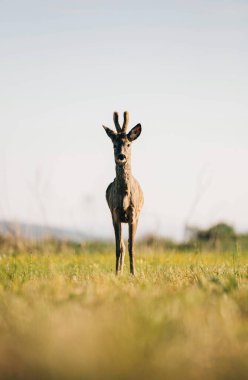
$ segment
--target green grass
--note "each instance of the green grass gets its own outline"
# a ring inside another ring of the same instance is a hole
[[[28,254],[0,258],[0,378],[5,380],[12,379],[62,379],[170,379],[226,379],[248,379],[248,254],[199,254],[167,253],[143,255],[137,253],[137,278],[128,275],[128,258],[126,257],[125,273],[119,277],[114,276],[114,254],[63,254],[46,255]]]

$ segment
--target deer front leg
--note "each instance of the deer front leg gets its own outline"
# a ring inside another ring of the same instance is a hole
[[[116,275],[120,272],[122,272],[123,263],[124,257],[123,257],[124,252],[122,244],[124,245],[122,238],[121,223],[115,222],[114,223],[115,236],[116,244]]]
[[[130,263],[130,273],[134,275],[135,275],[135,270],[134,255],[134,241],[135,235],[137,228],[137,220],[130,222],[129,223],[129,237],[128,244]]]
[[[120,271],[122,274],[124,265],[125,249],[125,246],[123,238],[121,238],[121,247],[120,262]]]

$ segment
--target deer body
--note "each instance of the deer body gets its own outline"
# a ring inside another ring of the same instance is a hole
[[[135,275],[134,254],[134,240],[140,212],[144,201],[142,190],[137,180],[132,176],[131,167],[131,142],[137,138],[141,132],[141,125],[139,124],[135,127],[127,134],[126,133],[128,115],[125,111],[124,116],[124,123],[121,129],[119,125],[117,113],[114,113],[114,119],[117,131],[117,133],[104,126],[106,132],[113,142],[116,167],[116,177],[112,183],[108,186],[106,193],[106,199],[112,215],[112,219],[115,232],[116,246],[116,274],[122,271],[124,262],[125,246],[122,237],[121,223],[129,223],[129,240],[128,245],[130,261],[130,272]]]
[[[107,202],[112,213],[113,219],[115,221],[119,221],[122,223],[126,223],[133,222],[138,219],[143,203],[143,194],[140,186],[137,180],[131,175],[124,178],[118,174],[114,181],[108,187],[106,192],[106,196]]]

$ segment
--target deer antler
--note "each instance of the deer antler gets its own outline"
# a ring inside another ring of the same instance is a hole
[[[119,123],[118,117],[118,113],[116,112],[114,112],[113,117],[114,122],[117,132],[120,133],[122,132],[122,130]]]
[[[124,132],[126,132],[129,120],[129,115],[127,111],[125,111],[124,114],[124,120],[122,128],[122,132],[126,133]]]

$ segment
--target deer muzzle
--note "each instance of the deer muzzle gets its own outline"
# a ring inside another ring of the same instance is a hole
[[[123,154],[119,154],[116,158],[116,162],[119,164],[125,164],[126,160],[126,156]]]

